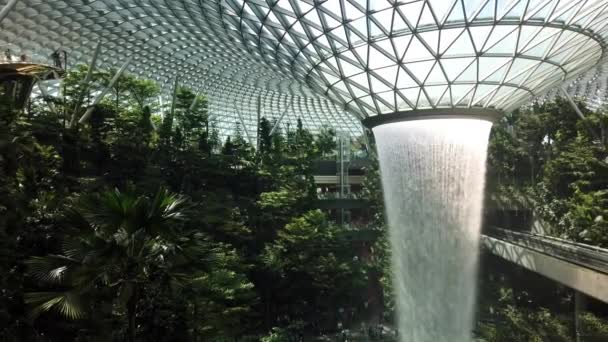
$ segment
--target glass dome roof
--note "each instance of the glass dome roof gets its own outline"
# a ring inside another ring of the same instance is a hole
[[[505,111],[515,108],[565,81],[574,79],[603,61],[608,27],[608,0],[253,0],[20,0],[2,23],[0,41],[40,53],[62,48],[70,52],[72,62],[88,62],[98,41],[103,43],[102,66],[117,67],[132,55],[131,72],[158,81],[169,95],[175,76],[182,84],[209,95],[211,113],[223,130],[232,130],[239,120],[255,128],[259,99],[262,103],[262,115],[278,120],[285,113],[283,123],[301,118],[305,125],[314,130],[326,124],[353,133],[360,132],[359,119],[380,114],[434,108],[492,108]],[[0,0],[1,6],[9,0]]]
[[[571,78],[597,64],[603,56],[606,30],[607,1],[514,0],[434,0],[402,1],[332,0],[317,2],[280,0],[271,2],[248,0],[227,0],[228,29],[240,32],[247,44],[255,46],[268,62],[307,80],[313,88],[362,116],[432,108],[481,107],[509,110],[563,81]]]

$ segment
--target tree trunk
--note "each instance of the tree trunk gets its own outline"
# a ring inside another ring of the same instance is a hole
[[[137,286],[134,286],[133,293],[129,299],[127,303],[127,316],[128,320],[127,335],[128,342],[135,342],[136,334],[136,314],[137,310],[138,292]]]

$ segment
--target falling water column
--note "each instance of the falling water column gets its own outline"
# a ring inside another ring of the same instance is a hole
[[[472,341],[471,331],[473,327],[478,252],[488,138],[492,123],[488,121],[473,119],[455,119],[454,118],[404,121],[383,124],[373,128],[377,143],[391,242],[394,282],[397,304],[399,333],[401,341],[432,342],[451,342]]]

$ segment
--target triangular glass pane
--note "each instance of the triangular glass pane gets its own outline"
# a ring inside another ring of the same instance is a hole
[[[539,58],[543,58],[553,42],[552,38],[544,41],[539,44],[535,45],[531,45],[529,48],[524,51],[520,52],[522,55],[534,57]]]
[[[455,0],[429,0],[430,3],[438,22],[441,23],[454,4]]]
[[[469,105],[477,86],[475,85],[471,86],[469,85],[464,87],[469,87],[469,91],[467,92],[462,96],[458,97],[453,94],[454,100],[456,102],[456,106],[463,107],[461,106],[468,107],[469,107]],[[453,89],[457,89],[458,88],[453,87]]]
[[[354,54],[359,58],[357,59],[363,63],[361,64],[367,65],[369,45],[365,44],[364,44],[357,47],[353,50]]]
[[[474,18],[474,16],[478,11],[482,5],[484,5],[487,0],[469,0],[463,2],[465,7],[466,17],[467,15],[467,21],[472,21]]]
[[[410,102],[414,105],[417,106],[418,99],[421,88],[410,88],[406,89],[399,90],[407,99]]]
[[[384,67],[396,64],[396,62],[391,60],[386,55],[379,51],[373,46],[369,46],[369,63],[368,67],[371,69],[383,68]]]
[[[335,57],[328,57],[324,62],[325,66],[333,71],[334,73],[339,74],[339,70],[338,63]]]
[[[494,20],[495,2],[495,0],[489,0],[478,13],[475,18],[475,21],[487,21]]]
[[[405,54],[404,58],[404,62],[415,61],[423,60],[434,59],[434,57],[425,46],[421,43],[417,37],[413,36],[408,49]]]
[[[352,20],[354,20],[358,18],[360,18],[365,14],[360,11],[353,5],[347,0],[343,1],[345,13],[346,14],[345,19]]]
[[[344,81],[341,81],[334,84],[333,87],[341,96],[348,96],[350,95],[348,90]]]
[[[543,28],[542,26],[529,26],[525,25],[521,27],[518,48],[518,53],[528,48],[529,45],[535,40],[537,36],[542,34]]]
[[[369,78],[371,82],[372,92],[377,93],[391,90],[391,88],[373,75],[369,74]]]
[[[497,15],[497,16],[499,20],[506,19],[517,19],[521,18],[524,13],[525,10],[528,3],[528,1],[524,0],[519,0],[516,5],[512,7],[511,6],[507,7],[511,9],[505,14],[501,14]],[[499,9],[499,13],[501,12]]]
[[[515,77],[522,73],[527,73],[531,68],[536,66],[539,62],[539,61],[521,58],[516,58],[513,62],[513,64],[510,69],[509,74],[505,80],[510,83],[517,83],[512,81]]]
[[[428,61],[411,63],[405,64],[405,66],[410,72],[420,83],[424,82],[435,63],[433,59],[432,61]]]
[[[468,66],[456,79],[457,82],[475,82],[477,81],[478,59],[474,59],[476,60]]]
[[[400,5],[398,8],[398,13],[403,16],[404,19],[407,20],[412,27],[416,27],[419,18],[421,13],[424,2],[422,1],[416,1],[411,3]]]
[[[418,109],[425,109],[432,108],[432,106],[431,102],[427,96],[427,93],[424,91],[420,91],[417,106]]]
[[[579,3],[572,1],[563,1],[558,4],[556,9],[552,15],[550,19],[551,22],[557,22],[564,23],[573,15],[574,9],[578,7]]]
[[[376,0],[368,2],[367,2],[369,6],[368,10],[371,11],[381,11],[388,8],[392,7],[392,3],[386,0]],[[365,0],[363,1],[365,4]]]
[[[436,105],[437,106],[447,107],[451,107],[452,106],[451,89],[450,87],[446,87],[446,89],[442,97]]]
[[[529,5],[528,10],[523,20],[543,20],[549,16],[550,12],[553,8],[554,2],[553,0],[545,0],[537,6],[533,7]]]
[[[477,90],[475,94],[475,97],[472,103],[473,106],[483,106],[483,101],[488,99],[492,94],[493,92],[497,90],[499,86],[493,85],[480,84],[477,86]]]
[[[424,89],[427,96],[430,101],[430,105],[434,107],[439,102],[446,92],[447,88],[448,88],[446,84],[445,86],[425,86]]]
[[[376,37],[381,35],[385,35],[388,33],[386,33],[380,28],[378,26],[375,22],[374,20],[368,19],[370,32],[370,37]]]
[[[504,78],[505,74],[508,70],[509,68],[510,62],[508,62],[502,66],[498,69],[491,73],[484,79],[482,79],[482,81],[487,82],[502,82]]]
[[[504,101],[505,99],[510,97],[517,89],[512,87],[506,86],[503,85],[497,92],[494,96],[493,100],[487,105],[496,107],[496,105]]]
[[[382,114],[388,111],[386,109],[391,112],[395,112],[395,93],[391,91],[387,91],[389,92],[385,92],[376,94],[377,99],[381,100],[382,104],[389,108],[382,108],[386,110],[381,110]]]
[[[306,24],[310,25],[310,23],[320,26],[322,26],[321,21],[319,17],[317,10],[309,11],[304,17],[304,19],[311,22]]]
[[[440,63],[435,63],[435,64],[429,74],[425,81],[425,84],[431,84],[429,85],[440,84],[446,84],[448,83],[442,70],[441,67]]]
[[[363,65],[351,50],[345,50],[338,55],[340,59],[348,62],[359,67],[363,68]]]
[[[473,41],[476,51],[481,51],[482,47],[486,44],[486,40],[487,40],[494,26],[472,26],[468,28]]]
[[[394,11],[393,16],[394,17],[392,23],[392,34],[398,33],[398,32],[406,30],[409,30],[409,28],[402,16],[397,12],[399,11]]]
[[[465,20],[465,16],[464,9],[463,5],[461,1],[458,1],[450,13],[446,21],[446,23],[457,22],[461,22]]]
[[[394,11],[392,8],[387,10],[386,10],[375,13],[370,16],[370,17],[374,19],[375,24],[379,26],[379,28],[383,30],[387,34],[390,32],[391,28],[391,23]]]
[[[366,17],[362,17],[360,18],[355,20],[348,23],[346,26],[352,33],[356,38],[352,36],[350,37],[354,39],[354,42],[365,41],[367,41],[368,37],[367,32],[367,19]]]
[[[372,44],[381,52],[388,56],[390,56],[396,60],[398,59],[393,57],[395,56],[394,55],[393,46],[390,39],[387,39],[389,38],[377,41],[376,42]]]
[[[498,43],[505,39],[517,30],[518,26],[504,25],[499,25],[494,27],[491,34],[483,48],[482,51],[486,51],[491,48]]]
[[[499,71],[499,69],[503,67],[511,61],[511,58],[507,57],[481,57],[479,61],[480,80],[484,80],[491,76],[495,73]]]
[[[452,99],[452,101],[458,102],[459,101],[468,94],[472,92],[472,91],[475,87],[475,85],[461,85],[455,84],[457,85],[451,85],[450,87]]]
[[[441,54],[445,53],[446,49],[450,47],[461,34],[466,31],[462,28],[457,28],[453,29],[445,29],[440,31],[440,47],[439,51]]]
[[[405,36],[401,36],[392,38],[393,45],[395,52],[395,56],[397,60],[401,60],[404,56],[405,53],[408,49],[411,40],[413,36],[414,35],[409,35]]]
[[[337,20],[331,16],[322,12],[321,12],[324,20],[326,29],[331,29],[341,26],[341,22]]]
[[[428,2],[425,2],[425,5],[423,10],[420,16],[417,27],[421,27],[430,26],[428,25],[436,26],[438,25],[435,20],[429,7],[430,6]]]
[[[340,59],[340,64],[342,68],[343,75],[346,77],[349,77],[360,73],[364,71],[364,70],[359,67],[359,64],[353,64],[343,59]]]
[[[389,67],[378,69],[373,71],[379,79],[384,79],[387,83],[392,84],[396,84],[397,75],[399,68],[397,65],[394,65]]]
[[[347,86],[350,90],[351,94],[353,97],[354,98],[359,98],[368,95],[368,93],[367,91],[360,88],[351,83],[347,82],[346,83]],[[366,84],[366,88],[367,90],[367,86]]]
[[[445,58],[440,60],[440,64],[441,63],[448,77],[449,81],[453,81],[472,63],[476,60],[473,56],[468,58]]]
[[[456,40],[445,52],[445,56],[472,56],[476,55],[475,51],[475,47],[473,45],[469,35],[467,32],[463,32]]]
[[[348,46],[348,43],[346,35],[343,27],[337,27],[328,33],[328,37],[332,39],[335,44],[339,44],[339,46],[346,47]]]
[[[367,73],[362,73],[364,74],[353,75],[355,76],[350,77],[347,81],[355,84],[364,89],[370,89],[368,80]]]
[[[397,104],[396,111],[408,111],[413,109],[408,103],[408,102],[404,100],[404,96],[397,93]]]
[[[439,31],[437,30],[433,30],[427,32],[419,33],[419,37],[422,39],[420,43],[424,42],[429,47],[432,54],[436,55],[437,53],[438,48],[439,44]]]
[[[413,87],[418,85],[414,79],[408,75],[408,74],[403,68],[399,68],[397,82],[396,81],[396,86],[398,89],[405,88]]]
[[[492,46],[488,44],[486,49],[485,49],[484,53],[491,54],[511,54],[515,53],[518,36],[518,28],[501,40],[497,42]]]

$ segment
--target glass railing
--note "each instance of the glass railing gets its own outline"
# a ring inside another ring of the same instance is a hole
[[[509,242],[548,255],[573,263],[586,268],[591,269],[608,274],[608,249],[601,248],[594,246],[579,243],[549,236],[536,234],[519,232],[495,227],[490,227],[484,232],[487,236]]]

